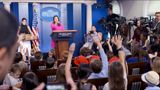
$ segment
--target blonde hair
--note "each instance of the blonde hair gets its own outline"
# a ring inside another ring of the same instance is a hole
[[[160,73],[160,57],[155,57],[157,58],[153,59],[153,61],[151,65],[153,71],[158,72],[156,73]]]

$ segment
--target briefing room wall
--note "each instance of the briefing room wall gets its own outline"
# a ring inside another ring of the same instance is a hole
[[[99,9],[96,5],[92,5],[92,24],[96,26],[97,30],[98,31],[103,33],[107,33],[106,32],[98,22],[102,17],[105,17],[106,19],[107,15],[107,11],[106,7],[99,7]],[[104,0],[97,0],[97,3],[102,4],[106,1]],[[106,36],[105,35],[105,37],[106,37]]]
[[[83,4],[79,4],[75,5],[71,4],[67,4],[66,10],[67,12],[67,17],[65,18],[69,19],[67,21],[67,25],[65,29],[69,29],[70,30],[74,29],[78,30],[78,32],[75,36],[73,40],[70,40],[70,42],[76,42],[77,46],[77,51],[75,55],[77,55],[79,51],[78,49],[83,45],[84,37],[83,37],[86,31],[86,6]],[[11,12],[16,16],[20,23],[21,19],[21,17],[26,17],[31,28],[32,24],[33,16],[33,5],[32,3],[28,3],[27,7],[26,4],[22,5],[22,2],[21,5],[18,3],[11,3]],[[41,29],[43,28],[41,27],[38,29],[41,31],[39,31],[41,47],[42,52],[46,52],[50,50],[51,49],[50,44],[50,39],[46,38],[43,38],[47,35],[49,35],[46,37],[50,37],[48,36],[50,35],[43,33]],[[28,14],[21,14],[22,12],[22,10],[18,8],[23,8],[23,10],[27,12],[24,12]],[[50,29],[50,24],[49,24],[47,28]],[[48,41],[47,44],[43,44],[46,43],[43,41]],[[39,16],[40,21],[43,19]],[[78,16],[78,18],[76,14],[80,15]],[[38,23],[41,24],[41,22]],[[78,10],[77,8],[78,6]]]
[[[78,49],[83,45],[84,41],[84,37],[83,37],[86,32],[86,5],[84,4],[80,5],[79,8],[81,12],[80,15],[81,15],[80,19],[75,16],[74,14],[78,13],[79,10],[75,10],[76,8],[78,6],[76,6],[72,4],[67,4],[67,12],[68,12],[67,16],[68,20],[67,21],[67,25],[68,29],[78,29],[79,33],[79,35],[75,35],[75,39],[70,42],[74,41],[72,42],[77,42],[77,49],[78,47],[77,52],[78,50],[77,54],[79,52]],[[108,13],[104,12],[105,9],[104,8],[102,9],[93,8],[95,7],[93,5],[92,11],[93,15],[92,13],[93,17],[93,24],[97,24],[97,22],[101,17],[105,17],[107,14]],[[30,26],[32,25],[33,13],[33,7],[32,3],[28,3],[28,7],[27,8],[26,5],[26,3],[24,7],[26,7],[26,8],[23,8],[24,11],[28,12],[28,14],[24,14],[27,16],[22,15],[28,19],[28,22]],[[15,2],[16,3],[11,3],[11,12],[16,16],[19,21],[22,19],[19,17],[22,17],[20,13],[23,13],[18,9],[24,5],[19,5],[19,4]],[[43,52],[45,52],[49,50],[50,49],[44,49],[48,47],[47,45],[47,47],[43,47],[41,48]],[[80,41],[79,43],[76,41]],[[74,9],[75,11],[73,12]],[[80,22],[78,23],[75,22]],[[98,11],[99,10],[101,11]],[[43,40],[44,42],[44,39]]]
[[[80,35],[75,35],[75,39],[70,41],[71,42],[75,42],[77,43],[77,51],[76,53],[80,52],[78,50],[83,44],[84,42],[84,37],[83,37],[86,32],[86,6],[85,4],[79,5],[79,10],[75,10],[77,9],[76,7],[78,6],[71,4],[67,4],[67,9],[68,15],[67,13],[68,22],[67,22],[68,24],[67,25],[68,29],[76,29],[80,32],[78,34]],[[17,18],[20,23],[22,17],[26,17],[30,26],[32,26],[33,14],[33,7],[32,3],[28,3],[28,6],[26,6],[25,2],[23,6],[22,3],[20,4],[16,2],[13,3],[11,3],[11,11]],[[93,15],[97,17],[95,17],[93,18],[93,22],[97,22],[100,16],[103,11],[103,10],[100,12],[97,11],[99,10],[94,10],[93,8]],[[46,47],[43,47],[41,48],[43,52],[45,52],[49,50],[49,49],[47,45]],[[23,14],[23,15],[19,13],[22,13],[22,10],[20,9],[18,8],[23,8],[23,11],[27,11],[26,12],[24,12],[28,14]],[[76,18],[78,17],[74,14],[79,13],[78,11],[80,11],[81,12],[79,18]],[[41,37],[41,40],[44,40],[42,42],[46,40],[47,39],[42,39]],[[76,41],[80,41],[79,43]],[[98,13],[99,15],[97,18]],[[73,11],[74,9],[74,13]],[[47,47],[48,49],[46,49]],[[76,23],[77,22],[79,23]]]

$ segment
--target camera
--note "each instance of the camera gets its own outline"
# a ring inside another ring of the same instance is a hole
[[[90,32],[89,30],[89,34],[94,34],[94,31],[91,30]]]

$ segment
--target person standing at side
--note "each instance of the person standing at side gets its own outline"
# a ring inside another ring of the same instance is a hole
[[[19,50],[23,55],[28,55],[29,58],[31,55],[31,38],[33,38],[33,34],[29,26],[28,24],[27,26],[27,19],[26,18],[22,18],[22,21],[19,27],[19,34],[22,38],[22,42],[21,40]]]
[[[157,12],[155,13],[156,25],[154,26],[153,33],[158,34],[160,34],[160,12]]]

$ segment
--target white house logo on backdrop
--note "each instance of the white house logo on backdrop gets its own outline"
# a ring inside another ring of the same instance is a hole
[[[58,16],[60,17],[60,10],[56,8],[52,7],[45,7],[47,8],[42,8],[41,11],[41,19],[45,21],[51,22],[53,20],[53,16],[57,15]]]

